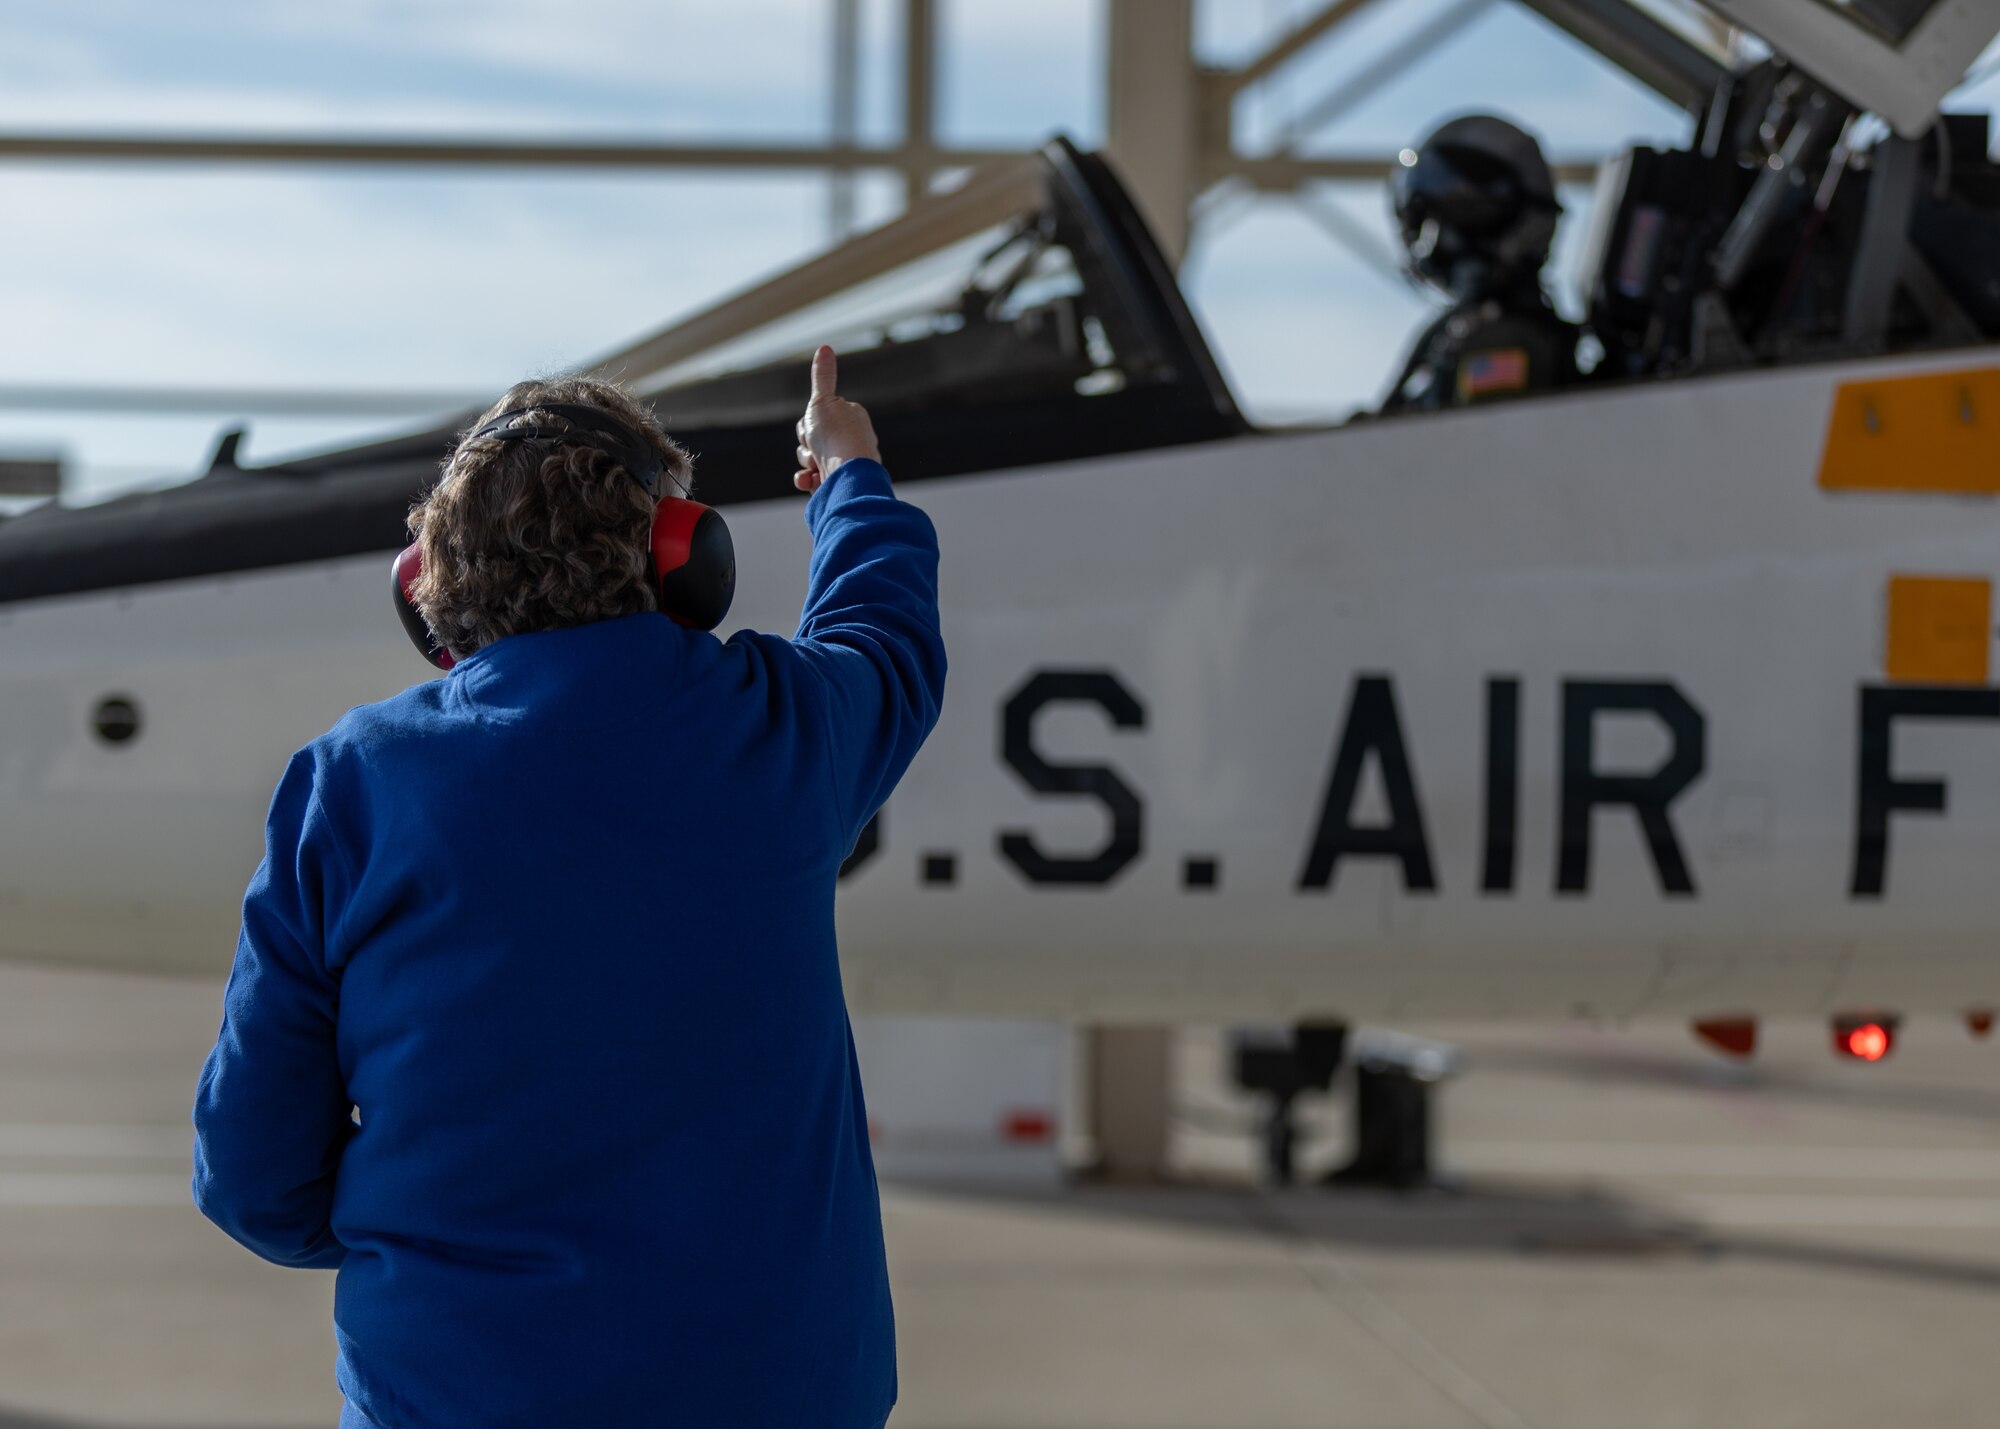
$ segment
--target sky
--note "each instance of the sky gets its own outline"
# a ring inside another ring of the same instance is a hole
[[[829,240],[827,181],[803,176],[0,161],[0,383],[407,388],[483,394],[604,351],[814,253]],[[817,143],[830,132],[829,0],[180,0],[71,0],[0,11],[0,131],[392,135]],[[1211,194],[1183,270],[1183,285],[1244,406],[1260,420],[1330,419],[1376,399],[1430,302],[1397,274],[1383,188],[1322,186],[1306,199]],[[1687,118],[1509,0],[1387,0],[1367,10],[1240,103],[1239,130],[1253,153],[1281,147],[1299,114],[1428,26],[1450,21],[1421,59],[1295,142],[1304,153],[1393,153],[1455,113],[1489,108],[1527,126],[1555,159],[1595,158],[1628,143],[1682,141]],[[946,143],[1027,147],[1060,130],[1088,146],[1102,140],[1104,8],[1100,0],[940,0],[939,138]],[[188,474],[199,468],[229,414],[166,418],[0,411],[0,454],[61,451],[80,499]],[[1206,64],[1240,63],[1315,7],[1319,0],[1199,0],[1196,56]],[[892,141],[899,127],[897,0],[863,0],[862,138]],[[251,422],[247,462],[395,429],[397,422],[270,419]],[[1566,190],[1556,287],[1565,304],[1589,195]],[[864,185],[863,216],[876,222],[894,212],[893,189]],[[1360,254],[1329,237],[1329,225],[1364,235]]]

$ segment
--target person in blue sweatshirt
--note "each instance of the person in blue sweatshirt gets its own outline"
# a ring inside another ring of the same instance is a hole
[[[945,679],[932,523],[894,494],[865,410],[836,396],[833,353],[819,350],[796,472],[814,548],[797,636],[698,634],[659,613],[646,541],[653,501],[600,434],[536,410],[537,404],[589,404],[655,451],[684,489],[690,463],[645,409],[614,387],[578,378],[518,384],[477,425],[516,409],[555,437],[463,440],[410,522],[426,553],[416,604],[458,661],[446,676],[349,713],[290,760],[269,807],[266,854],[250,883],[219,1036],[196,1089],[193,1193],[201,1210],[239,1242],[278,1265],[338,1269],[334,1316],[346,1429],[877,1429],[897,1397],[893,1321],[866,1117],[835,954],[836,871],[936,723]]]

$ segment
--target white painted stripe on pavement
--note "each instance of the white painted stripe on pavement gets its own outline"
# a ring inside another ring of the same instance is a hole
[[[80,1208],[154,1206],[179,1206],[193,1208],[189,1173],[149,1172],[0,1172],[0,1208]]]
[[[194,1133],[190,1124],[0,1123],[0,1157],[157,1158],[190,1159]]]
[[[1680,1198],[1704,1224],[1712,1227],[1741,1229],[1828,1228],[1869,1229],[2000,1229],[2000,1197],[1949,1197],[1799,1196],[1759,1193],[1688,1195]]]
[[[1446,1160],[1457,1169],[1529,1173],[1658,1176],[1796,1177],[1841,1180],[1950,1181],[2000,1180],[2000,1149],[1873,1146],[1840,1147],[1764,1145],[1510,1141],[1446,1142],[1441,1147]]]

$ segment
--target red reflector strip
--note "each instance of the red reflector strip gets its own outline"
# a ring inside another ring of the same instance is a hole
[[[1054,1134],[1054,1119],[1048,1112],[1032,1110],[1015,1110],[1007,1113],[1001,1118],[1000,1133],[1004,1140],[1017,1143],[1043,1143],[1052,1139]]]
[[[1747,1057],[1754,1053],[1757,1039],[1757,1023],[1755,1018],[1735,1017],[1700,1020],[1693,1023],[1692,1028],[1697,1037],[1718,1050],[1734,1056]]]

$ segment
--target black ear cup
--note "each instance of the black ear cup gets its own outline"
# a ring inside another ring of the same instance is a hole
[[[732,603],[735,585],[734,541],[720,513],[699,503],[669,496],[657,506],[650,540],[659,587],[660,609],[682,626],[711,631],[724,620]]]

